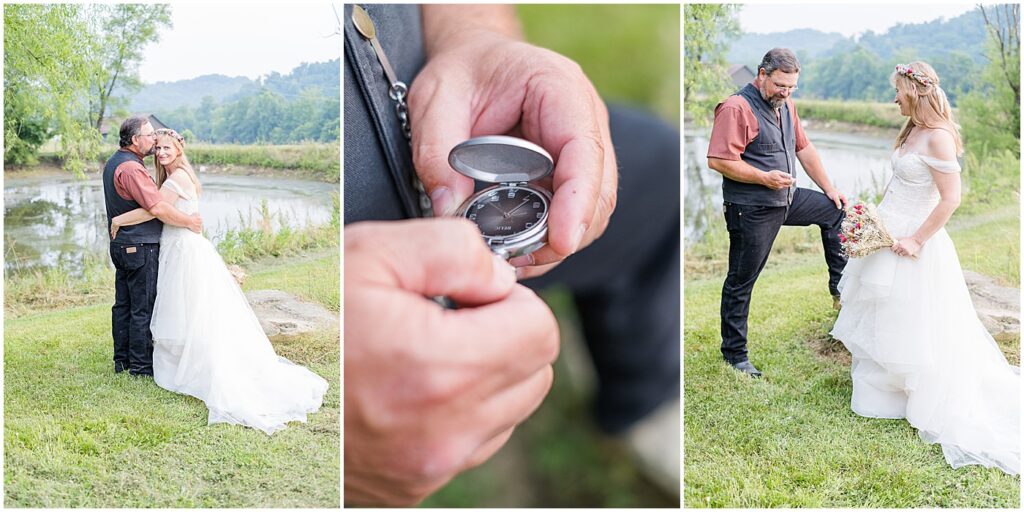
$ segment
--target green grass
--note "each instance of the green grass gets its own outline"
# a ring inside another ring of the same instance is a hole
[[[308,367],[332,383],[323,407],[304,424],[294,424],[270,437],[256,430],[230,425],[206,426],[206,408],[200,400],[160,389],[151,381],[112,373],[109,299],[100,304],[36,311],[5,320],[4,396],[5,416],[5,507],[339,507],[340,466],[339,334],[336,328],[274,343],[278,353]],[[339,300],[339,268],[336,250],[310,255],[292,264],[280,260],[251,272],[246,289],[273,286],[319,302],[336,310]]]
[[[1018,507],[1020,480],[993,469],[970,467],[953,470],[945,463],[940,447],[923,443],[906,421],[860,418],[848,409],[851,391],[848,357],[843,346],[826,335],[835,319],[826,287],[827,277],[815,228],[784,228],[754,291],[750,316],[750,349],[767,378],[755,381],[733,371],[721,360],[719,326],[720,290],[726,267],[724,229],[716,225],[704,240],[688,248],[686,255],[684,421],[685,461],[684,502],[686,507],[895,507]],[[1006,205],[981,215],[956,217],[948,226],[964,268],[997,277],[1004,285],[1019,286],[1019,220],[1016,205]],[[1005,353],[1019,353],[1019,336],[1000,341]]]
[[[516,7],[528,41],[563,54],[577,62],[605,100],[643,106],[670,123],[679,124],[680,13],[678,5],[523,5]]]
[[[1020,222],[1019,209],[1015,204],[984,214],[973,216],[961,216],[955,215],[947,225],[947,230],[954,241],[962,267],[969,270],[993,277],[1003,286],[1020,287]]]

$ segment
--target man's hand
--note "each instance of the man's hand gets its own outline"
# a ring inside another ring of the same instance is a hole
[[[794,181],[793,177],[789,174],[780,170],[772,170],[761,174],[761,184],[766,187],[770,188],[774,190],[779,190],[791,187]]]
[[[845,207],[848,201],[844,194],[843,194],[836,189],[833,189],[825,193],[825,195],[836,204],[837,209],[841,209]]]
[[[345,292],[344,296],[345,382],[345,499],[347,505],[406,506],[416,504],[462,471],[484,462],[508,440],[514,427],[535,411],[551,387],[553,362],[559,349],[558,327],[550,310],[532,291],[515,283],[514,269],[487,249],[474,225],[460,219],[431,219],[395,222],[357,223],[345,228]],[[459,310],[445,310],[428,297],[446,295],[461,305]]]
[[[196,233],[202,233],[202,220],[198,213],[189,216],[187,228]]]
[[[554,193],[550,212],[548,245],[530,255],[513,259],[510,263],[521,268],[520,278],[540,275],[602,234],[616,205],[617,167],[609,132],[607,108],[577,64],[559,54],[521,42],[507,33],[471,25],[474,11],[458,6],[424,6],[424,30],[428,45],[428,63],[413,82],[409,102],[413,139],[413,158],[417,172],[434,204],[435,215],[451,214],[473,191],[473,181],[450,168],[447,160],[450,150],[459,143],[474,136],[504,134],[522,137],[545,148],[557,162],[550,183]],[[495,17],[514,12],[507,5],[477,7]],[[470,28],[456,29],[453,25],[470,24]]]

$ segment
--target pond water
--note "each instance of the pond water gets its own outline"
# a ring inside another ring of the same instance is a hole
[[[871,197],[882,192],[891,175],[892,138],[808,129],[807,135],[817,149],[827,173],[835,186],[849,198],[858,197]],[[684,184],[685,198],[685,238],[688,244],[699,241],[711,223],[719,222],[724,223],[721,213],[722,207],[721,174],[707,167],[707,153],[710,128],[685,126],[685,180]],[[801,187],[819,190],[798,162],[797,185]]]
[[[97,174],[80,181],[69,174],[45,172],[4,178],[4,204],[5,272],[16,272],[30,268],[64,266],[73,271],[81,267],[86,257],[107,258],[109,238],[107,234],[102,184]],[[206,174],[200,176],[203,186],[200,208],[206,236],[216,243],[229,230],[259,225],[262,218],[260,211],[265,200],[275,230],[283,225],[295,227],[328,224],[334,206],[332,195],[338,192],[338,185],[313,181],[267,177]]]

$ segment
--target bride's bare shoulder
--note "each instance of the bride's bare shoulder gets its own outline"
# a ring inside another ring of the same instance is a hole
[[[956,160],[956,143],[952,134],[948,131],[944,129],[931,129],[928,134],[927,145],[927,155],[937,159],[951,161]]]
[[[169,174],[168,179],[172,181],[180,187],[190,193],[193,191],[194,187],[189,176],[184,168],[180,168]]]

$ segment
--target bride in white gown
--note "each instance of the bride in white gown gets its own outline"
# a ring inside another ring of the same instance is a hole
[[[200,398],[209,409],[208,423],[230,423],[248,426],[271,434],[292,421],[305,421],[307,414],[318,410],[329,385],[325,380],[304,367],[292,363],[276,354],[243,293],[209,239],[184,228],[165,225],[161,237],[157,294],[150,326],[154,340],[154,380],[162,388]],[[173,130],[161,129],[156,132],[157,183],[165,199],[187,215],[197,213],[201,187],[183,152],[183,139]],[[118,227],[145,221],[152,217],[142,208],[114,218],[112,230],[115,236]]]
[[[878,208],[878,215],[896,240],[891,251],[881,251],[860,259],[850,259],[839,285],[842,307],[832,332],[852,353],[853,411],[862,416],[880,418],[906,418],[926,442],[940,444],[947,462],[955,468],[975,464],[998,468],[1009,474],[1019,474],[1019,368],[1010,365],[976,315],[953,244],[944,227],[960,201],[960,168],[955,157],[963,151],[949,105],[933,69],[922,61],[898,67],[890,79],[897,88],[896,100],[903,115],[910,118],[899,135],[892,161],[894,176]]]

